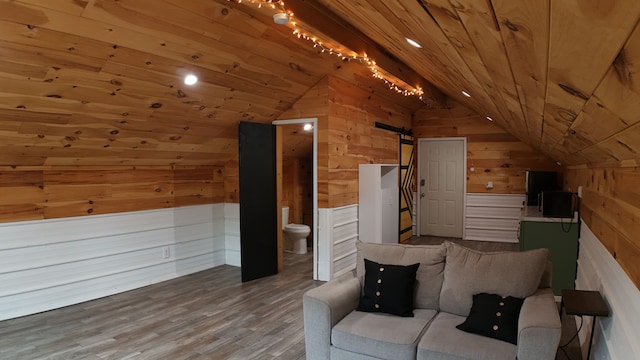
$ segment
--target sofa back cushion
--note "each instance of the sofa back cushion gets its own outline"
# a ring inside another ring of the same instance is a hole
[[[368,243],[357,240],[356,244],[357,248],[357,262],[356,273],[362,285],[364,282],[364,277],[365,271],[364,258],[379,263],[395,265],[409,265],[420,263],[416,275],[414,306],[419,309],[429,309],[438,310],[439,303],[439,298],[443,281],[443,275],[445,263],[446,248],[442,245],[411,245]]]
[[[544,248],[521,252],[506,252],[490,253],[475,251],[448,241],[444,243],[447,250],[444,280],[440,297],[440,310],[462,316],[468,316],[472,305],[474,294],[485,293],[525,298],[534,293],[541,283],[541,279],[547,265],[549,250]]]

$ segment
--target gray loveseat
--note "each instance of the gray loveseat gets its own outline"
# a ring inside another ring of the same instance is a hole
[[[535,360],[554,359],[561,334],[561,324],[553,293],[550,288],[550,268],[547,248],[523,252],[482,253],[448,242],[441,245],[424,245],[373,244],[357,241],[357,269],[309,291],[303,297],[306,356],[308,360],[345,359],[478,359],[497,360],[504,359]],[[356,311],[363,293],[365,269],[364,258],[379,264],[409,265],[419,263],[414,288],[414,317],[404,317],[378,312]],[[464,322],[474,305],[474,295],[481,293],[524,298],[517,320],[517,345],[501,340],[459,330],[456,326]]]

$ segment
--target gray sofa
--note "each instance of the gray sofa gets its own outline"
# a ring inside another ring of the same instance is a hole
[[[357,241],[357,269],[309,291],[303,297],[306,356],[307,360],[346,359],[478,359],[497,360],[504,359],[535,360],[554,359],[561,334],[561,324],[554,296],[550,288],[550,267],[547,248],[522,252],[483,253],[448,242],[438,245],[424,245],[374,244]],[[413,305],[413,317],[403,317],[380,312],[356,311],[362,295],[365,278],[365,258],[379,264],[408,265],[419,263],[415,278]],[[473,305],[475,311],[474,294],[494,294],[524,299],[513,333],[517,338],[517,345],[501,340],[460,330],[456,326],[466,321]]]

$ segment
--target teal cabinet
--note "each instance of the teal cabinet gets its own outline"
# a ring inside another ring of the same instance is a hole
[[[578,222],[572,219],[564,219],[556,221],[549,219],[542,221],[530,221],[523,219],[520,224],[519,241],[520,239],[520,248],[522,251],[540,248],[547,248],[550,252],[550,260],[552,263],[552,285],[553,291],[556,296],[561,296],[561,289],[574,289],[577,268],[578,248],[578,240],[579,226]]]

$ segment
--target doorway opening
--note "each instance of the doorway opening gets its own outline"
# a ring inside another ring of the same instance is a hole
[[[318,240],[317,211],[318,211],[317,194],[318,190],[317,183],[317,118],[300,118],[302,119],[278,120],[271,123],[276,126],[276,133],[277,143],[276,147],[277,167],[277,195],[278,209],[288,206],[288,223],[310,226],[310,232],[308,237],[313,259],[313,278],[318,279],[318,254],[317,250]],[[286,248],[282,233],[278,238],[279,258],[281,259]],[[281,211],[278,217],[278,227],[282,230],[284,221]],[[299,248],[307,245],[298,245],[293,252],[298,252]],[[310,129],[304,130],[305,125],[310,126]]]

